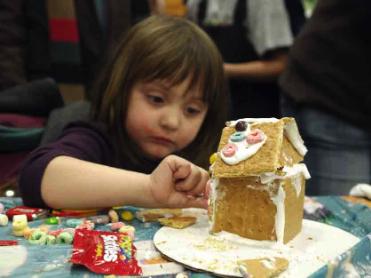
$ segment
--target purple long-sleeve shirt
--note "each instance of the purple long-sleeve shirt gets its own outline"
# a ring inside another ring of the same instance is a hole
[[[81,122],[77,122],[70,125],[66,128],[61,136],[57,141],[45,146],[40,147],[32,152],[23,164],[19,177],[19,188],[25,205],[36,207],[47,207],[41,196],[41,181],[45,170],[50,161],[54,158],[62,155],[69,156],[83,160],[115,167],[114,153],[112,143],[105,133],[103,129],[97,124]]]

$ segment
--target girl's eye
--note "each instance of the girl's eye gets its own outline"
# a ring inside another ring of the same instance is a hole
[[[189,107],[185,109],[187,110],[186,111],[188,115],[196,115],[200,113],[201,112],[200,109],[193,107]]]
[[[147,97],[149,100],[151,102],[155,104],[162,104],[164,102],[164,98],[160,96],[154,95],[147,95]]]

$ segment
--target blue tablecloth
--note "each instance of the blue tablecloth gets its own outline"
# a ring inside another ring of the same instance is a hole
[[[348,277],[350,269],[354,275],[355,271],[360,277],[371,277],[366,275],[371,275],[371,209],[365,205],[350,202],[346,201],[340,197],[330,196],[312,198],[323,206],[323,210],[311,214],[306,213],[305,217],[332,225],[340,228],[353,234],[362,240],[347,252],[333,259],[328,265],[323,267],[311,275],[311,277],[326,277],[327,273],[332,273],[334,277]],[[30,245],[24,238],[17,238],[12,235],[12,227],[9,225],[5,227],[0,227],[0,240],[19,240],[19,245],[16,247],[6,247],[7,260],[1,259],[0,260],[0,276],[5,275],[4,270],[6,265],[9,270],[9,264],[14,264],[14,268],[7,274],[12,277],[102,277],[102,275],[97,275],[83,267],[74,266],[69,261],[71,255],[72,245],[66,245],[38,246]],[[161,226],[157,223],[143,223],[134,219],[130,224],[136,227],[136,241],[150,241],[156,232]],[[20,198],[0,198],[0,202],[8,208],[23,204]],[[182,273],[190,277],[210,277],[211,275],[203,273],[198,273],[186,270]],[[37,220],[28,223],[30,227],[36,227],[42,224],[44,220]],[[3,247],[0,247],[0,259],[1,257],[1,253],[5,254]],[[175,275],[161,275],[162,277]]]

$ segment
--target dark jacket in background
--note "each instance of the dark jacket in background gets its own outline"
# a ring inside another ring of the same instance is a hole
[[[132,24],[131,0],[103,0],[99,1],[89,0],[35,0],[31,1],[23,0],[10,1],[0,0],[0,94],[3,89],[45,77],[53,77],[57,82],[70,83],[82,83],[89,89],[99,72],[99,68],[107,53],[123,33],[125,33]],[[63,33],[63,26],[68,30]]]
[[[290,98],[298,105],[305,105],[323,110],[336,115],[349,122],[361,127],[371,130],[371,44],[371,2],[367,0],[358,1],[340,0],[327,0],[318,2],[311,19],[307,22],[291,49],[287,69],[283,74],[280,80],[280,84],[284,94]]]

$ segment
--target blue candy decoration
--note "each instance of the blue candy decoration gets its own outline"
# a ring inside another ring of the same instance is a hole
[[[230,137],[230,140],[233,142],[238,142],[243,141],[246,137],[245,133],[243,132],[237,132],[233,133]]]

